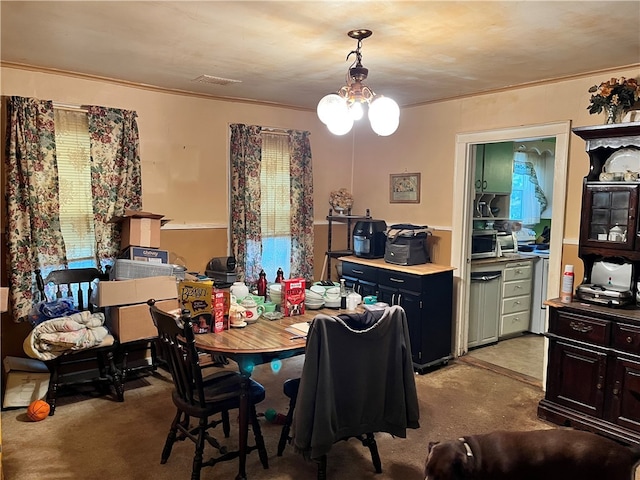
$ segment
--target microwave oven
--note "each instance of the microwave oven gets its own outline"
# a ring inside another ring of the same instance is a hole
[[[471,258],[474,259],[499,257],[499,246],[497,238],[497,231],[493,230],[474,230],[472,234],[471,249]]]

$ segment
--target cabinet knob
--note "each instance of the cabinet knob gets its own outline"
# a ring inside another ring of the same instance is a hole
[[[631,344],[632,342],[633,344],[633,338],[629,336],[626,339],[627,343]]]

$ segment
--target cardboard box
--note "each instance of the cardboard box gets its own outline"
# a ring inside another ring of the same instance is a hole
[[[212,297],[213,305],[212,309],[213,309],[212,315],[213,321],[213,331],[216,333],[222,332],[225,328],[225,319],[224,315],[225,307],[225,292],[220,289],[214,288]]]
[[[8,298],[9,288],[7,287],[0,287],[0,312],[4,312],[8,311]]]
[[[130,246],[134,246],[156,248],[160,247],[160,227],[170,220],[162,220],[164,215],[141,211],[130,210],[126,210],[123,216],[113,218],[110,222],[121,223],[121,241],[120,246],[121,250]]]
[[[35,359],[6,356],[3,362],[6,378],[6,386],[3,401],[3,408],[16,407],[25,407],[35,400],[40,399],[45,399],[48,389],[50,377],[49,370],[42,361]]]
[[[282,303],[281,308],[284,316],[290,316],[301,315],[305,313],[305,297],[306,281],[302,278],[284,280],[282,286]]]
[[[157,331],[150,314],[149,307],[146,303],[142,304],[110,307],[106,309],[106,322],[109,329],[118,339],[122,343],[156,337]],[[158,301],[154,304],[160,309],[169,312],[174,310],[179,314],[179,304],[176,298],[170,300]]]
[[[167,264],[169,259],[169,252],[165,250],[150,248],[132,246],[125,249],[119,256],[120,259],[124,259],[140,261],[145,261],[153,263],[162,263]]]
[[[181,281],[179,284],[179,301],[183,308],[189,310],[193,323],[194,333],[207,333],[212,330],[212,305],[213,281]]]
[[[100,307],[128,305],[144,303],[151,299],[159,300],[174,299],[178,297],[178,292],[176,278],[173,276],[156,276],[129,280],[115,281],[102,281],[98,283],[96,299],[95,303]]]

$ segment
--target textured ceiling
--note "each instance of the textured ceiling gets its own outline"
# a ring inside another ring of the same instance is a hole
[[[363,41],[362,64],[370,70],[367,84],[377,92],[395,99],[404,106],[640,63],[640,1],[565,1],[456,2],[452,1],[353,1],[335,2],[281,1],[73,2],[1,1],[1,61],[61,70],[216,96],[254,100],[314,109],[320,97],[342,86],[349,63],[344,60],[357,43],[345,34],[355,28],[373,29],[373,36]],[[216,85],[193,81],[202,74],[241,81],[227,85]]]

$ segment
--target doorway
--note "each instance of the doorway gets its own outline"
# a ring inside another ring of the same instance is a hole
[[[456,333],[454,349],[456,356],[464,355],[467,351],[471,260],[470,256],[471,248],[472,208],[475,191],[474,183],[475,175],[475,145],[498,142],[519,142],[542,138],[555,137],[556,143],[553,189],[553,221],[554,227],[551,232],[548,282],[547,287],[547,298],[553,297],[559,291],[562,260],[562,240],[564,231],[569,138],[570,132],[570,121],[557,123],[510,128],[480,132],[458,134],[456,140],[456,158],[455,163],[453,208],[454,212],[452,235],[452,266],[456,268],[457,275],[454,280],[456,295],[455,315]],[[544,361],[546,363],[546,340]]]

